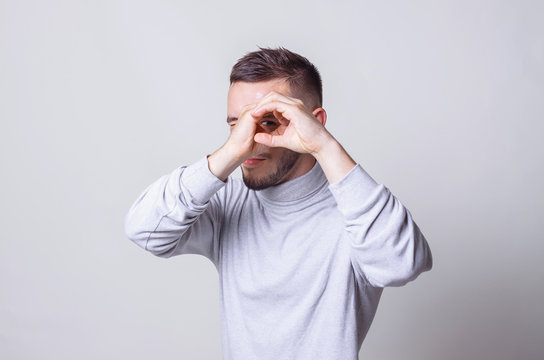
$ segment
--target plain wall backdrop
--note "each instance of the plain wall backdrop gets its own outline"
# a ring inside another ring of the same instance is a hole
[[[322,71],[327,126],[353,156],[377,181],[385,184],[407,206],[430,243],[435,261],[434,269],[403,288],[386,289],[373,325],[361,349],[361,358],[379,360],[542,359],[544,348],[543,190],[544,178],[542,142],[544,106],[544,4],[539,1],[243,1],[74,1],[0,0],[0,115],[1,119],[0,359],[219,359],[221,355],[218,274],[210,261],[192,254],[164,260],[152,256],[125,239],[122,220],[133,202],[152,181],[182,165],[193,162],[221,147],[228,133],[225,120],[229,70],[238,58],[260,46],[284,46],[309,58]]]

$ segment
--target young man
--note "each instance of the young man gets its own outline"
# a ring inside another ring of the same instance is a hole
[[[327,117],[322,105],[321,79],[316,68],[304,57],[281,48],[260,50],[243,56],[233,67],[228,98],[227,121],[231,133],[225,144],[211,155],[162,177],[145,190],[132,207],[126,219],[126,231],[129,239],[157,256],[168,257],[181,254],[202,254],[216,265],[220,278],[221,314],[223,352],[226,360],[254,359],[355,360],[375,313],[384,286],[402,286],[432,266],[431,252],[424,237],[407,210],[384,186],[376,183],[360,165],[356,164],[324,126]],[[228,176],[238,165],[242,168],[243,181],[233,179]]]

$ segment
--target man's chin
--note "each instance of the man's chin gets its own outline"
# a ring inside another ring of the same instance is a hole
[[[268,175],[260,175],[256,174],[256,169],[252,168],[246,168],[242,165],[242,178],[247,188],[254,190],[262,190],[268,187],[275,185],[275,180],[272,176]]]
[[[263,166],[266,161],[265,161],[259,166],[253,167],[241,165],[242,173],[242,177],[245,184],[249,189],[256,190],[262,190],[281,183],[294,166],[299,158],[300,154],[292,151],[285,153],[279,166],[272,169],[268,167]],[[273,163],[269,163],[270,167],[272,167]]]

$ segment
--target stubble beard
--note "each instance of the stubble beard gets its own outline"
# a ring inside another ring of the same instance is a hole
[[[287,150],[279,160],[277,168],[270,174],[263,175],[262,177],[251,176],[252,169],[242,170],[242,177],[245,184],[249,189],[258,190],[262,190],[271,186],[277,185],[294,166],[301,154],[290,150]]]

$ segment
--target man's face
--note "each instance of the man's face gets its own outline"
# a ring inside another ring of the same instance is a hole
[[[251,189],[260,190],[292,179],[298,176],[296,172],[297,164],[300,158],[300,154],[287,149],[278,147],[274,148],[263,146],[263,151],[257,155],[245,161],[241,166],[244,183]],[[262,98],[270,92],[275,91],[283,94],[290,95],[289,86],[285,80],[281,79],[274,79],[272,80],[252,83],[248,82],[236,82],[232,84],[229,90],[227,104],[227,114],[228,118],[238,118],[244,106],[251,104],[256,104]],[[270,116],[264,117],[260,123],[259,131],[273,132],[276,128],[270,120],[274,120],[273,115],[271,113]],[[232,131],[232,126],[236,126],[236,121],[229,123]]]

